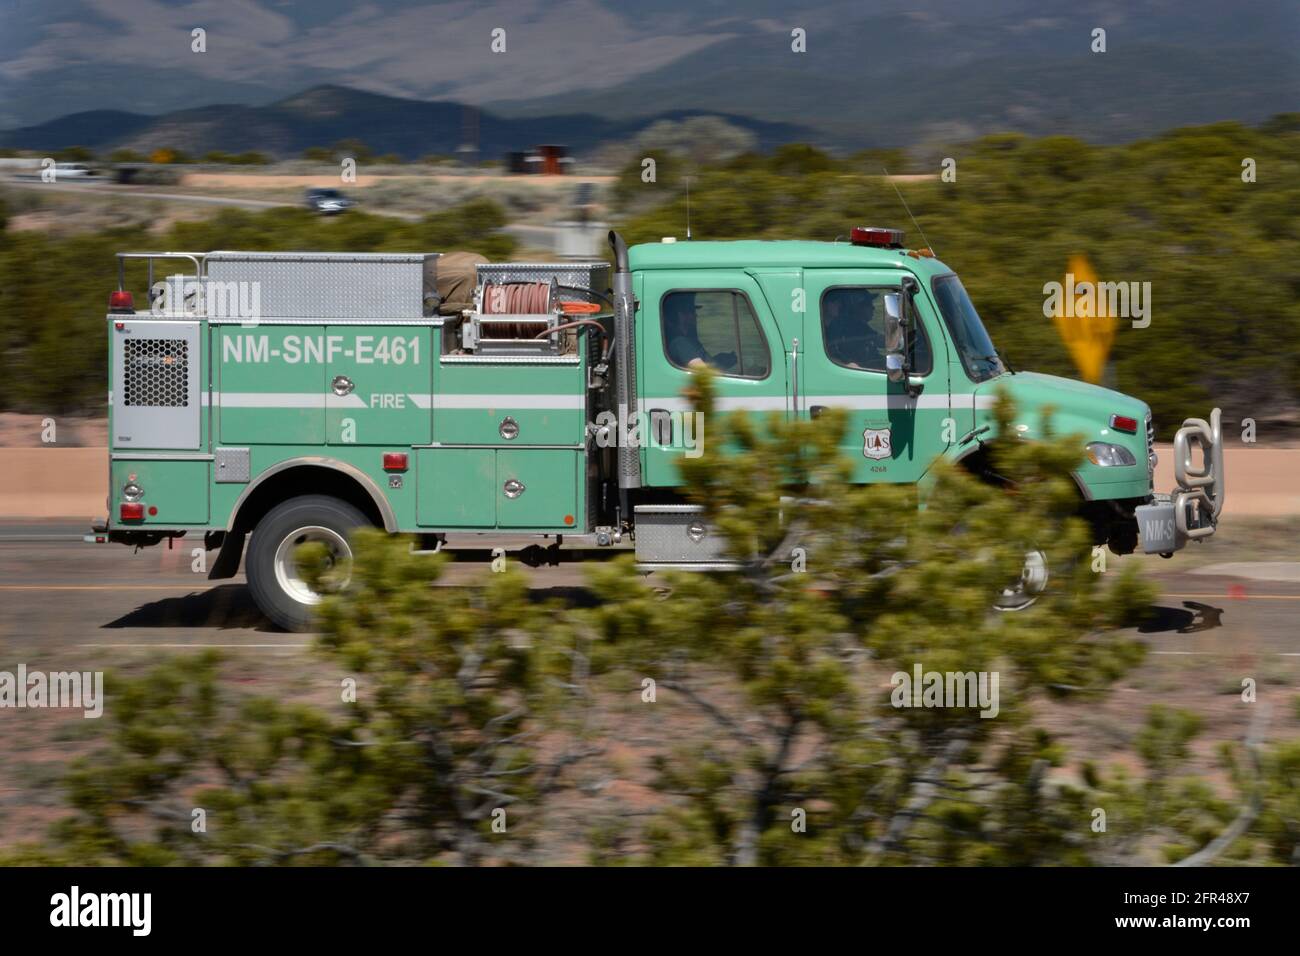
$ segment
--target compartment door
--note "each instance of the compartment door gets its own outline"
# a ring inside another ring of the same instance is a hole
[[[118,315],[110,332],[112,339],[112,395],[113,413],[111,445],[119,449],[198,450],[201,443],[200,401],[200,368],[202,360],[198,322],[124,318]]]
[[[495,450],[486,448],[427,448],[416,450],[417,520],[418,526],[440,530],[489,530],[494,527],[496,518]]]
[[[430,328],[426,326],[337,326],[328,327],[326,342],[328,360],[326,407],[329,444],[400,445],[424,444],[430,442],[432,373]]]
[[[259,328],[247,329],[235,324],[218,326],[213,334],[214,362],[218,363],[218,414],[220,442],[233,445],[274,444],[320,445],[325,441],[325,337],[319,326],[274,326],[263,323]]]
[[[498,526],[503,529],[574,530],[579,526],[579,465],[582,460],[577,451],[564,449],[521,449],[499,449],[497,455],[495,493]]]

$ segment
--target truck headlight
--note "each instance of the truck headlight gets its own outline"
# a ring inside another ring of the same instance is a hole
[[[1086,447],[1086,455],[1093,464],[1104,467],[1123,466],[1131,466],[1136,464],[1136,457],[1126,448],[1119,445],[1103,442],[1091,442]]]

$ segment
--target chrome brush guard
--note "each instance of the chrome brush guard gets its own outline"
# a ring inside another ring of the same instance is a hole
[[[1221,409],[1214,408],[1208,421],[1190,417],[1176,433],[1173,448],[1176,489],[1171,495],[1156,495],[1152,503],[1138,507],[1135,511],[1145,553],[1169,554],[1184,547],[1188,540],[1202,540],[1214,534],[1225,499]],[[1199,464],[1194,461],[1195,450],[1200,450],[1201,459]]]

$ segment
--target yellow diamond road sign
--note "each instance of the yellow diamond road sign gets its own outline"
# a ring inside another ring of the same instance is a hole
[[[1097,294],[1097,277],[1086,256],[1074,255],[1069,258],[1067,271],[1053,316],[1053,321],[1077,368],[1085,381],[1099,384],[1114,338],[1118,317],[1110,314],[1105,298]]]

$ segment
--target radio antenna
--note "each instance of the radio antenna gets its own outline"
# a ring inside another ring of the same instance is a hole
[[[686,203],[687,219],[686,238],[689,242],[691,238],[691,218],[690,195],[690,177],[686,176]]]
[[[899,199],[925,245],[925,248],[929,248],[937,257],[937,253],[929,243],[925,236],[923,231],[913,215],[901,192],[890,176],[887,169],[882,164],[882,169],[887,180],[894,189]]]

